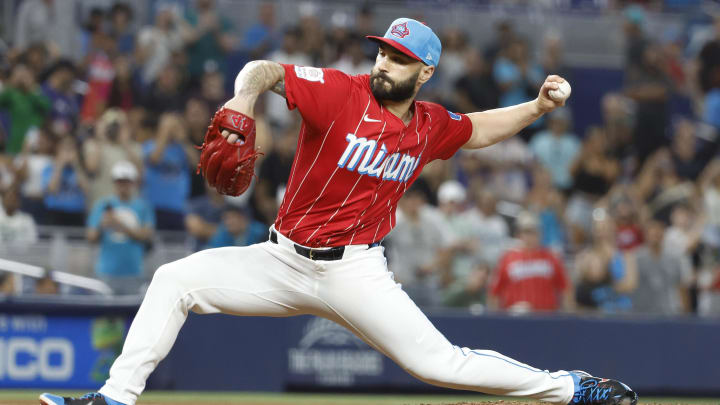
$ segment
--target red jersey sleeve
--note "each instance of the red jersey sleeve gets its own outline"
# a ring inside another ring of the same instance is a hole
[[[431,109],[432,118],[434,125],[434,134],[432,148],[430,152],[430,160],[441,159],[446,160],[453,156],[470,138],[472,134],[472,123],[467,115],[451,112],[438,105]]]
[[[290,110],[297,108],[305,122],[315,129],[322,130],[329,127],[348,100],[351,87],[351,77],[343,72],[333,69],[298,66],[294,65],[282,64],[285,70],[285,88],[287,104]]]

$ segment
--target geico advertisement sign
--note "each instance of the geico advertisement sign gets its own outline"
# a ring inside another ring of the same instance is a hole
[[[0,338],[0,380],[30,381],[38,379],[53,381],[61,381],[68,380],[72,377],[75,366],[74,348],[70,340],[62,338],[44,338],[13,337],[9,338]]]

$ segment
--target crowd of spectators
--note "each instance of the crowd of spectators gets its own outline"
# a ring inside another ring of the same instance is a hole
[[[646,29],[643,8],[634,4],[623,11],[627,51],[623,88],[601,97],[602,121],[576,134],[571,108],[560,108],[511,139],[485,149],[459,152],[451,160],[432,162],[399,203],[396,227],[384,242],[391,272],[419,305],[525,312],[544,311],[640,312],[671,315],[712,311],[712,297],[720,293],[720,139],[720,17],[691,37],[654,41]],[[35,244],[38,225],[85,227],[88,243],[100,244],[95,272],[119,293],[135,292],[145,277],[141,264],[156,232],[181,231],[191,235],[194,250],[264,241],[281,201],[296,146],[300,116],[287,110],[283,98],[270,94],[259,100],[257,142],[266,154],[258,160],[258,181],[240,198],[227,198],[207,187],[196,171],[198,151],[212,112],[228,99],[234,75],[227,67],[231,57],[337,68],[351,74],[369,73],[378,47],[362,36],[376,31],[372,5],[362,4],[354,15],[336,12],[329,21],[320,21],[313,3],[303,3],[295,26],[278,26],[274,2],[261,3],[255,25],[240,29],[210,0],[191,0],[184,9],[173,2],[153,2],[152,18],[133,31],[135,11],[120,0],[108,7],[85,10],[78,34],[79,51],[61,52],[50,31],[40,29],[42,17],[52,13],[53,1],[26,0],[19,3],[15,37],[3,55],[0,76],[0,174],[0,244]],[[465,113],[516,104],[533,99],[546,75],[552,72],[581,82],[563,62],[563,42],[558,34],[550,34],[536,47],[515,31],[511,20],[497,22],[495,37],[481,43],[458,27],[432,27],[442,36],[443,52],[440,67],[419,98],[441,103],[451,110]],[[691,106],[683,116],[672,115],[671,100],[681,99]]]

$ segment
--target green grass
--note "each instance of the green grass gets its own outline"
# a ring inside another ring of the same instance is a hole
[[[534,403],[534,401],[478,395],[376,395],[342,394],[249,393],[243,392],[146,392],[141,398],[137,405],[149,403],[158,404],[190,403],[245,404],[267,404],[278,405],[282,404],[307,405],[384,405],[452,404],[461,402],[518,401]],[[716,405],[720,404],[720,398],[641,398],[640,404],[663,404]],[[35,403],[37,396],[44,390],[0,390],[0,404],[4,404],[10,401],[21,403]],[[66,396],[83,394],[77,391],[50,391],[56,394]]]

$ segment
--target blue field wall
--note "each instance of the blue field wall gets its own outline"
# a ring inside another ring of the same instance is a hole
[[[289,318],[242,318],[223,315],[199,315],[191,314],[168,357],[153,374],[148,383],[148,389],[281,391],[288,390],[352,390],[425,391],[437,389],[414,379],[387,358],[374,351],[345,329],[327,320],[308,316]],[[475,316],[455,312],[430,314],[430,319],[454,345],[494,350],[536,367],[551,370],[583,369],[596,375],[619,378],[643,394],[720,395],[720,321],[687,318],[669,319],[603,319],[562,316],[513,317],[496,315]],[[0,388],[50,388],[95,389],[103,383],[136,308],[131,306],[120,309],[56,305],[51,306],[0,304]]]
[[[567,369],[584,369],[596,375],[618,377],[642,393],[688,395],[720,395],[720,322],[689,320],[588,319],[556,317],[522,318],[499,316],[472,317],[435,315],[429,317],[453,344],[472,348],[494,350],[536,367],[550,370]],[[281,390],[288,387],[295,389],[371,389],[426,390],[432,387],[414,379],[388,359],[373,351],[350,333],[328,321],[312,317],[284,319],[235,319],[225,316],[191,317],[169,357],[169,374],[177,374],[174,388],[201,389]],[[223,330],[204,347],[196,347],[196,342],[207,342],[209,330]]]
[[[574,68],[570,70],[572,77],[567,79],[572,83],[572,94],[566,105],[571,109],[575,133],[582,136],[587,128],[592,125],[599,125],[603,122],[601,105],[602,97],[608,93],[621,91],[622,87],[624,74],[622,70],[614,69],[590,68]]]

